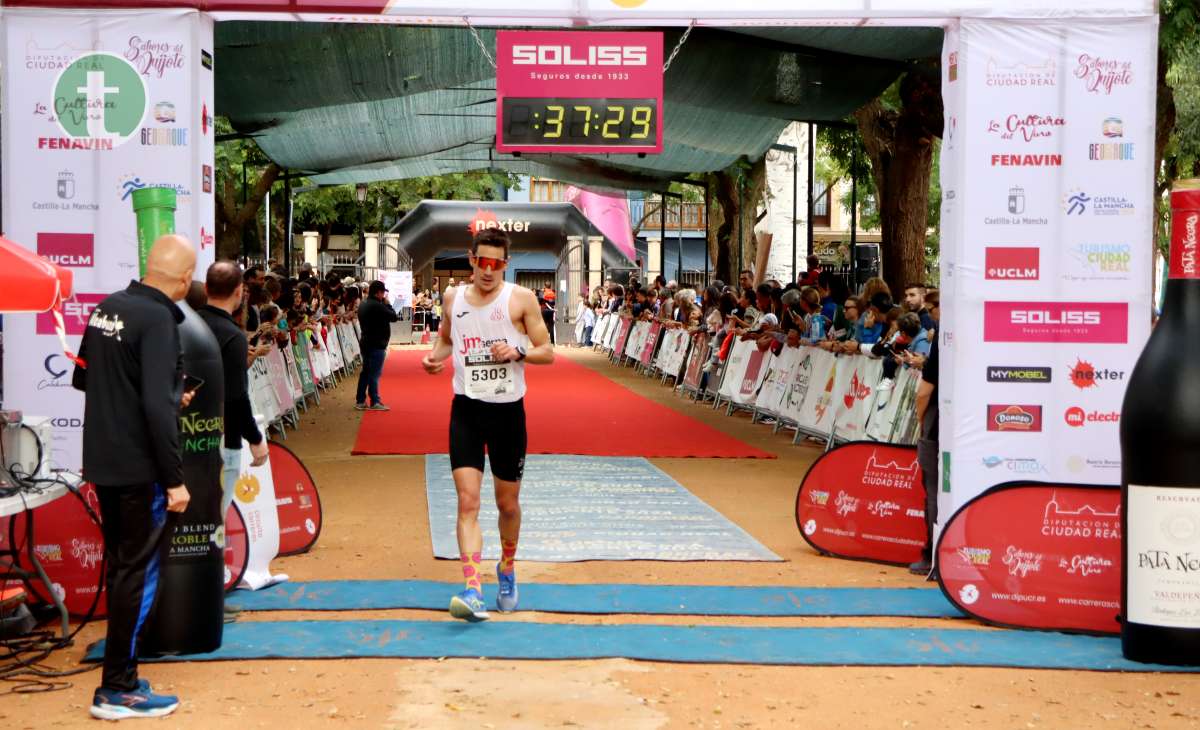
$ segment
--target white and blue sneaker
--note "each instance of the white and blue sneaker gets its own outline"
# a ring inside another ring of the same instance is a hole
[[[449,608],[449,612],[454,618],[474,622],[480,622],[488,620],[490,616],[487,611],[483,598],[479,591],[473,589],[467,589],[452,597]]]
[[[101,688],[96,689],[90,711],[91,717],[107,720],[118,720],[142,717],[161,717],[171,713],[179,707],[178,697],[171,695],[160,695],[152,693],[148,680],[139,680],[137,690],[125,692]]]
[[[499,587],[497,597],[497,607],[500,612],[505,613],[513,612],[517,609],[518,601],[518,593],[515,574],[515,569],[509,574],[504,574],[500,569],[500,563],[497,563],[496,572]]]

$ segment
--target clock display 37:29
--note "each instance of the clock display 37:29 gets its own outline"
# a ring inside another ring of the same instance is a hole
[[[515,145],[578,146],[655,146],[657,137],[658,121],[657,101],[652,98],[635,99],[569,98],[530,98],[506,97],[502,105],[503,123],[501,128],[504,144]]]

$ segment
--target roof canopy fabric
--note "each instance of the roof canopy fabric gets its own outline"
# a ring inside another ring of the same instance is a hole
[[[423,200],[401,220],[395,232],[399,235],[398,246],[412,258],[413,271],[419,271],[444,250],[467,250],[477,229],[490,227],[499,228],[508,232],[514,250],[529,251],[547,251],[559,256],[568,245],[567,236],[601,235],[575,206],[569,203],[527,203]],[[606,237],[602,249],[604,267],[626,268],[633,265]]]
[[[62,298],[68,298],[72,295],[73,275],[71,271],[50,262],[9,239],[0,237],[0,313],[35,313],[50,310]]]
[[[377,181],[490,168],[612,188],[659,189],[689,173],[722,170],[744,156],[757,160],[775,141],[789,121],[838,121],[875,96],[899,76],[906,60],[939,56],[943,30],[929,27],[849,28],[834,27],[756,28],[743,32],[696,28],[664,76],[664,152],[660,155],[501,155],[494,150],[495,72],[467,28],[235,21],[216,24],[217,111],[229,117],[237,130],[254,135],[263,151],[282,167],[310,172],[321,185]],[[664,47],[673,49],[683,31],[665,29]],[[494,30],[479,30],[485,44],[494,48]]]

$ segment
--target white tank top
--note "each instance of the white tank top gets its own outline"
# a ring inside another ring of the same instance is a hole
[[[509,403],[522,399],[525,394],[524,362],[495,362],[491,355],[491,344],[504,341],[513,347],[528,347],[528,337],[517,330],[511,319],[509,304],[515,285],[505,281],[495,300],[480,308],[467,303],[467,285],[457,286],[452,309],[450,324],[454,363],[453,392],[481,401],[497,403]]]

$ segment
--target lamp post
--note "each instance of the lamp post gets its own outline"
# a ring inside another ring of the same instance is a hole
[[[357,183],[355,191],[355,196],[358,203],[360,230],[360,251],[366,252],[365,227],[363,206],[367,198],[368,186],[366,183]]]

